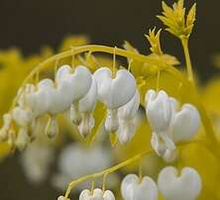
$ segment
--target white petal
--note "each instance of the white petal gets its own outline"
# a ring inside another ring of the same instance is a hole
[[[36,89],[36,87],[32,84],[26,84],[25,86],[20,88],[17,93],[18,98],[19,97],[17,102],[19,106],[19,107],[24,108],[27,106],[27,95],[34,92]]]
[[[152,147],[155,151],[158,156],[163,156],[167,148],[164,142],[160,140],[158,135],[154,132],[152,134],[151,141],[151,145]]]
[[[28,134],[27,129],[23,128],[20,128],[20,129],[17,136],[16,141],[15,143],[19,150],[23,151],[27,146],[30,141],[29,138]]]
[[[147,92],[145,101],[146,103],[145,107],[148,120],[153,130],[158,133],[167,131],[169,127],[171,119],[172,110],[171,109],[171,103],[169,98],[165,92],[164,91],[160,91],[156,96],[155,94],[151,89],[148,94],[148,92]]]
[[[136,83],[135,79],[132,74],[128,71],[123,69],[117,71],[116,76],[113,80],[112,78],[112,74],[110,69],[108,68],[99,68],[94,74],[98,87],[98,96],[100,100],[101,101],[105,104],[106,104],[108,108],[113,109],[118,108],[124,105],[129,102],[134,95],[136,90]]]
[[[117,110],[107,110],[107,116],[105,122],[105,129],[106,131],[111,133],[117,131],[117,130],[119,127],[119,123],[118,114]]]
[[[173,167],[165,167],[160,173],[158,179],[158,185],[159,189],[164,197],[168,200],[195,200],[199,195],[200,194],[202,185],[200,176],[197,171],[192,168],[186,167],[182,169],[180,176],[178,176],[178,171]]]
[[[103,198],[105,200],[115,200],[115,197],[112,191],[108,190],[107,189],[104,193]]]
[[[183,105],[181,110],[175,114],[172,120],[171,126],[171,130],[175,141],[177,142],[180,141],[184,141],[188,140],[193,137],[198,130],[200,125],[200,116],[198,110],[193,105],[189,104],[184,104],[186,105]]]
[[[118,138],[121,144],[127,144],[132,138],[134,136],[137,124],[136,125],[135,119],[131,119],[133,120],[120,120],[119,123],[120,123],[119,128],[117,132],[118,136]]]
[[[145,176],[142,180],[141,183],[138,177],[134,174],[128,174],[123,180],[121,186],[121,193],[124,200],[157,200],[158,198],[158,192],[157,187],[154,181],[149,177]]]
[[[38,83],[37,87],[37,91],[34,92],[27,95],[27,101],[29,106],[33,112],[36,117],[44,114],[48,112],[51,104],[51,99],[52,93],[51,95],[54,86],[53,81],[49,79],[44,79]]]
[[[45,130],[45,134],[51,139],[55,138],[58,134],[59,132],[59,128],[57,120],[55,116],[51,116],[53,117],[50,117],[46,126]]]
[[[96,188],[93,192],[93,196],[92,200],[103,200],[103,194],[104,194],[102,190],[100,188]]]
[[[89,91],[79,102],[79,111],[82,113],[88,112],[92,112],[94,110],[97,98],[97,85],[95,80],[93,76],[92,80],[92,84]]]
[[[65,198],[64,196],[60,196],[56,199],[59,200],[71,200],[69,198]]]
[[[88,92],[91,86],[92,82],[92,76],[90,72],[86,67],[82,66],[77,66],[75,69],[74,73],[72,73],[72,70],[70,66],[68,65],[64,65],[58,69],[56,76],[56,81],[58,86],[64,95],[70,98],[72,102],[73,101],[78,100],[84,97]]]
[[[170,163],[174,162],[177,158],[177,151],[175,150],[171,150],[167,148],[163,155],[163,159],[168,163]]]
[[[91,191],[87,189],[85,190],[84,190],[80,193],[79,200],[87,200],[89,197],[91,192],[89,192]]]
[[[80,134],[84,137],[84,138],[88,136],[95,124],[95,121],[92,115],[93,114],[88,113],[84,113],[83,115],[82,113],[82,120],[79,126],[78,126]]]
[[[119,116],[119,118],[128,119],[133,119],[136,115],[139,108],[140,102],[140,96],[138,90],[136,90],[136,92],[133,98],[125,105],[119,108],[118,112]]]
[[[79,102],[77,101],[75,102],[71,105],[69,112],[70,118],[70,119],[72,122],[78,125],[80,124],[82,119],[81,114],[79,110]]]
[[[13,110],[12,114],[13,118],[17,124],[18,125],[22,127],[27,127],[30,122],[32,121],[33,117],[33,115],[31,111],[29,110],[25,110],[19,107],[15,107]]]

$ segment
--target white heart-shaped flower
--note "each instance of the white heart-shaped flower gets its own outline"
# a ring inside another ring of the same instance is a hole
[[[166,167],[159,173],[158,180],[158,187],[161,192],[163,196],[166,200],[195,200],[199,195],[201,191],[202,186],[202,182],[200,176],[196,170],[192,168],[188,167],[183,168],[181,172],[178,176],[178,172],[176,168],[172,167]]]
[[[68,65],[63,65],[63,66],[59,68],[56,74],[56,78],[57,88],[61,90],[61,92],[63,95],[64,101],[70,103],[74,101],[78,100],[84,97],[88,92],[91,86],[92,82],[92,76],[90,72],[86,67],[82,66],[77,66],[75,69],[74,73],[72,73],[72,68]]]
[[[148,91],[145,96],[145,104],[146,114],[149,122],[153,130],[158,133],[162,132],[166,132],[168,129],[170,124],[172,113],[171,107],[170,100],[168,96],[165,91],[162,90],[157,93],[153,90],[148,90]]]
[[[50,109],[50,114],[55,114],[63,112],[70,108],[71,104],[75,101],[79,100],[85,96],[88,92],[90,88],[92,83],[92,79],[91,74],[87,68],[82,66],[77,66],[74,73],[72,73],[72,68],[68,65],[64,65],[57,70],[55,81],[56,79],[56,91],[55,89],[52,105]]]
[[[100,189],[98,188],[94,190],[93,193],[89,190],[83,190],[80,195],[79,198],[79,200],[115,200],[114,194],[109,190],[103,191]]]
[[[32,114],[31,110],[25,109],[23,109],[19,107],[15,107],[12,112],[12,113],[13,118],[17,124],[18,125],[22,127],[27,127],[30,122],[32,121],[33,117],[33,112]]]
[[[27,95],[27,99],[28,107],[30,107],[33,112],[34,116],[37,117],[49,112],[50,107],[52,104],[51,102],[54,95],[54,84],[52,80],[50,79],[44,79],[40,81],[37,86],[37,90]]]
[[[172,117],[172,106],[171,101],[166,92],[162,90],[157,93],[153,90],[150,90],[146,93],[145,98],[145,107],[146,113],[149,123],[153,130],[164,142],[169,149],[173,150],[176,148],[174,142],[170,136],[169,130]]]
[[[17,93],[18,98],[19,97],[17,102],[19,107],[23,108],[27,107],[27,95],[34,92],[36,89],[36,87],[32,84],[26,84],[25,86],[20,88]]]
[[[158,192],[157,187],[155,183],[151,178],[146,176],[141,180],[134,174],[128,174],[123,180],[121,186],[121,193],[124,200],[157,200],[158,198]]]
[[[128,71],[124,69],[118,70],[116,74],[115,78],[112,78],[112,73],[110,69],[105,67],[97,70],[94,74],[94,76],[98,86],[98,96],[99,100],[105,104],[109,109],[116,109],[124,105],[129,102],[134,95],[136,91],[136,83],[135,79],[132,74]]]
[[[198,111],[195,106],[194,106],[190,104],[184,104],[179,112],[177,112],[173,113],[173,115],[171,125],[171,131],[173,138],[175,142],[184,141],[191,139],[198,130],[200,125],[200,116]]]

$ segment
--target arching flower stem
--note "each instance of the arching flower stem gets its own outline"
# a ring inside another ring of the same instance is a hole
[[[121,163],[103,171],[93,174],[88,175],[71,182],[68,187],[65,194],[65,198],[67,199],[72,189],[81,183],[87,180],[92,179],[94,179],[102,176],[106,177],[105,176],[118,170],[138,160],[144,156],[145,155],[149,154],[153,152],[153,150],[148,150],[143,152],[139,154],[138,154],[131,158]]]
[[[65,194],[65,197],[67,200],[72,190],[78,185],[88,180],[92,180],[94,184],[94,181],[95,179],[103,176],[103,187],[105,190],[105,182],[108,175],[130,164],[134,162],[139,161],[138,163],[140,164],[140,162],[144,156],[148,155],[154,152],[153,150],[147,150],[132,157],[127,160],[124,161],[119,164],[107,169],[100,172],[88,175],[85,176],[71,182],[69,184]],[[199,145],[204,145],[205,143],[205,148],[206,146],[209,151],[209,148],[203,140],[192,140],[194,141],[190,141],[181,143],[178,144],[179,147],[184,146],[196,144]],[[142,167],[139,168],[139,173],[141,173],[141,174],[140,179],[142,176]],[[140,171],[141,169],[141,172]]]

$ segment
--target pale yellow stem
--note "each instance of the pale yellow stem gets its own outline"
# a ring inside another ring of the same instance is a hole
[[[136,155],[133,157],[113,167],[97,173],[85,176],[77,180],[71,182],[69,185],[65,194],[65,198],[67,199],[70,194],[71,190],[78,185],[83,182],[90,179],[94,179],[99,177],[104,176],[107,174],[113,173],[114,172],[130,164],[131,163],[136,161],[143,157],[145,155],[149,154],[153,152],[152,150],[147,150],[149,151],[146,151]]]
[[[194,85],[194,80],[192,67],[190,55],[189,50],[188,43],[189,39],[185,37],[181,38],[181,42],[183,47],[186,63],[187,71],[189,81],[193,83]]]

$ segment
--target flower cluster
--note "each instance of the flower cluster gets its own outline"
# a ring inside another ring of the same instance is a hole
[[[140,102],[139,92],[136,88],[136,81],[132,74],[125,69],[118,70],[116,74],[112,74],[110,69],[105,67],[98,69],[93,75],[85,66],[77,66],[74,71],[69,65],[62,65],[56,73],[55,80],[47,79],[41,80],[36,86],[33,84],[28,84],[22,88],[18,93],[18,99],[17,106],[13,109],[11,114],[6,114],[4,118],[4,125],[1,131],[1,138],[6,139],[12,125],[12,121],[15,121],[19,129],[15,142],[16,146],[20,149],[24,149],[31,140],[35,137],[34,131],[37,123],[37,119],[46,114],[50,116],[45,131],[46,135],[50,138],[54,138],[57,136],[59,127],[57,121],[56,116],[61,113],[67,112],[72,122],[78,126],[79,131],[83,137],[87,137],[94,126],[95,122],[92,113],[95,108],[97,100],[103,103],[107,109],[107,116],[105,122],[105,130],[110,133],[117,132],[119,140],[122,144],[129,142],[135,130],[135,124],[134,119],[138,110]]]
[[[146,37],[151,46],[149,55],[141,55],[130,43],[126,42],[123,49],[97,45],[87,45],[79,47],[72,45],[70,51],[67,43],[63,48],[64,52],[53,57],[38,65],[29,75],[18,92],[9,111],[3,117],[3,125],[0,131],[0,143],[22,150],[31,142],[35,141],[23,154],[22,163],[28,178],[35,182],[40,182],[45,178],[55,154],[54,148],[63,145],[66,140],[60,137],[56,137],[60,131],[70,133],[74,138],[74,143],[61,150],[58,168],[59,172],[52,178],[53,185],[62,189],[70,182],[64,196],[60,196],[57,200],[70,200],[70,193],[74,189],[83,190],[79,195],[79,200],[115,200],[121,196],[125,200],[155,200],[163,198],[169,200],[194,200],[200,197],[204,199],[219,199],[219,194],[215,194],[219,189],[219,137],[215,132],[209,119],[209,113],[214,120],[214,126],[219,133],[219,102],[215,95],[219,88],[219,80],[207,88],[203,98],[204,108],[201,101],[201,95],[197,93],[188,44],[195,20],[196,7],[195,3],[187,14],[182,0],[178,0],[171,8],[162,2],[163,13],[159,18],[164,24],[169,32],[180,39],[183,47],[188,75],[177,69],[178,59],[171,55],[167,54],[161,49],[160,38],[163,29],[151,29]],[[123,145],[117,145],[112,152],[120,163],[109,168],[115,161],[108,151],[108,146],[102,136],[106,136],[106,132],[110,137],[112,146],[118,142]],[[138,163],[139,175],[129,174],[124,178],[119,189],[118,176],[115,172],[123,169],[122,174],[130,172],[130,168],[135,171]],[[96,53],[107,53],[113,55],[113,60],[103,63],[97,62],[99,56],[95,57]],[[50,67],[54,67],[55,77],[50,79],[38,74]],[[123,68],[116,64],[116,56],[121,56],[127,59],[127,68]],[[82,141],[91,145],[92,141],[99,136],[95,147],[88,148],[78,143]],[[57,140],[42,142],[40,132],[45,132],[49,139],[57,138]],[[191,140],[200,129],[200,124],[204,125],[195,140]],[[91,181],[92,187],[83,191]],[[138,114],[145,110],[146,117]],[[174,166],[164,167],[171,161]],[[52,148],[48,148],[50,143],[55,144]],[[149,174],[143,178],[142,174]],[[144,161],[143,156],[148,156]],[[112,180],[110,175],[115,175]],[[48,122],[44,121],[48,116]],[[52,63],[56,63],[55,68]],[[202,182],[204,187],[202,192]],[[100,179],[102,184],[100,188]]]
[[[121,184],[121,194],[124,200],[158,200],[159,194],[159,190],[164,198],[168,200],[195,200],[199,195],[201,191],[202,186],[202,182],[200,176],[196,170],[190,167],[186,167],[182,169],[180,174],[177,169],[173,167],[169,166],[162,169],[158,176],[157,185],[153,179],[147,176],[141,178],[134,174],[130,174],[126,176],[123,180]],[[79,200],[115,200],[114,194],[109,190],[103,190],[99,188],[91,191],[87,189],[82,191],[79,197]],[[64,196],[60,196],[57,200],[66,200]]]

